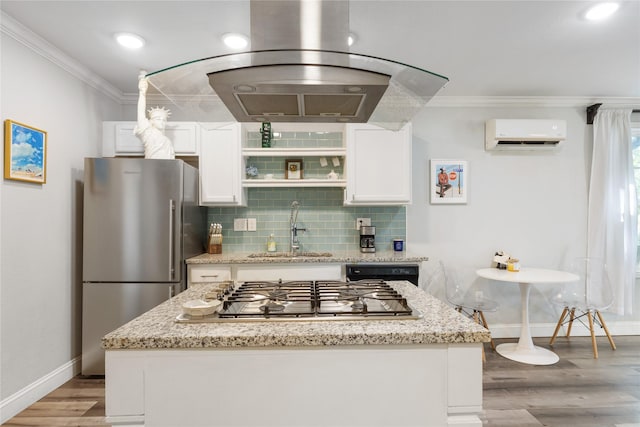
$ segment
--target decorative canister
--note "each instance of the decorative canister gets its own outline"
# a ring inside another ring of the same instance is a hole
[[[271,123],[269,122],[263,122],[262,125],[260,132],[262,135],[262,139],[261,144],[263,148],[270,148],[271,146],[272,135]]]
[[[510,258],[507,263],[507,270],[513,272],[518,272],[520,269],[520,265],[519,260],[514,258]]]

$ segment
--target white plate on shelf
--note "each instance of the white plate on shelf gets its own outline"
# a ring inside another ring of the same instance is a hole
[[[192,316],[205,316],[210,315],[216,312],[222,304],[222,302],[218,300],[207,301],[201,300],[191,300],[186,302],[182,304],[183,313]]]

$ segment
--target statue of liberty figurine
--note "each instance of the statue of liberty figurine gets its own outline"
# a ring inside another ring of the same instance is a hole
[[[145,72],[141,72],[139,76],[139,95],[137,117],[137,124],[134,130],[134,134],[144,143],[145,159],[175,159],[175,153],[172,143],[164,133],[170,111],[162,107],[155,107],[148,110],[149,116],[148,120],[145,113],[146,105],[146,95],[148,88],[148,81],[145,76]]]

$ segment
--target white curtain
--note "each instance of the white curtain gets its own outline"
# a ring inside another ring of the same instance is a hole
[[[614,300],[608,311],[621,315],[631,314],[636,270],[637,223],[635,182],[632,155],[631,129],[630,122],[631,110],[611,110],[601,109],[597,114],[594,121],[593,153],[589,193],[588,220],[588,256],[604,259],[613,288]]]

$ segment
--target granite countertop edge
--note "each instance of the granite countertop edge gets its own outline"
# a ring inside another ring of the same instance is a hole
[[[428,261],[428,257],[404,252],[385,251],[381,251],[374,253],[362,253],[358,251],[350,251],[346,252],[331,252],[331,256],[325,256],[307,257],[303,256],[295,257],[274,256],[256,257],[249,257],[249,255],[256,254],[251,252],[237,252],[218,254],[211,254],[205,253],[186,259],[185,263],[190,265],[203,264],[253,264],[276,263],[298,264],[301,263],[376,263],[399,262],[417,262]]]
[[[407,282],[400,281],[390,283],[404,295],[412,306],[422,314],[420,319],[400,320],[306,321],[203,323],[178,323],[174,320],[181,312],[182,303],[199,298],[218,285],[212,284],[197,284],[103,337],[102,345],[105,350],[182,349],[281,347],[298,347],[352,345],[403,345],[490,342],[490,332],[456,311],[445,303]]]

